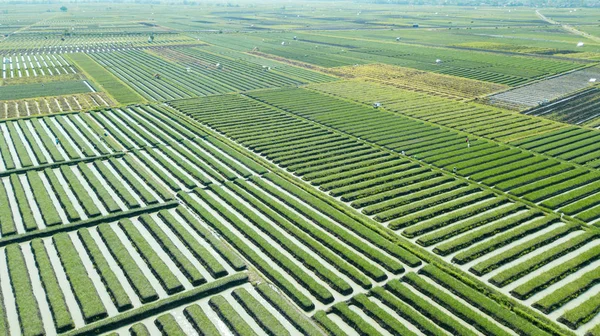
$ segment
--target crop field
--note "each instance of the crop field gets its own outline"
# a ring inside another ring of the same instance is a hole
[[[597,110],[600,103],[600,89],[593,87],[588,89],[582,90],[563,98],[560,98],[548,104],[530,109],[523,112],[525,114],[545,117],[551,119],[578,125],[587,125],[596,128],[600,127],[600,112]]]
[[[600,67],[592,67],[544,80],[525,86],[494,95],[490,96],[490,100],[492,104],[505,104],[530,107],[542,104],[569,94],[575,91],[581,90],[594,84],[589,81],[600,77]]]
[[[555,8],[498,3],[399,4],[395,1],[300,1],[139,2],[6,3],[0,9],[0,53],[3,67],[0,82],[0,336],[151,335],[230,335],[234,336],[291,335],[471,335],[600,336],[600,121],[597,84],[600,44],[595,27],[600,13],[590,2],[583,8]],[[561,0],[555,6],[574,6]]]

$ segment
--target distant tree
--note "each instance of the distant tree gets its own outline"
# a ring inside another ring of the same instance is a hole
[[[61,8],[60,6],[60,10],[63,12],[67,12],[68,8],[66,6],[62,6]]]

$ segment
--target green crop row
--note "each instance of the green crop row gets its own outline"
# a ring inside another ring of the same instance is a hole
[[[512,294],[520,299],[526,299],[538,292],[557,282],[587,265],[600,258],[600,246],[596,246],[588,250],[567,261],[566,261],[555,267],[518,286],[511,291]]]
[[[85,276],[87,273],[83,263],[68,234],[63,233],[53,236],[53,241],[70,284],[76,299],[81,309],[84,320],[88,323],[107,317],[107,312],[97,292],[93,283],[89,277]]]
[[[597,284],[600,279],[600,269],[596,268],[584,274],[576,280],[564,285],[546,296],[540,300],[534,303],[534,307],[538,308],[547,314],[557,309],[566,303],[578,297]]]
[[[232,295],[236,300],[248,313],[261,327],[268,335],[276,336],[283,335],[281,336],[290,335],[289,331],[285,329],[285,327],[255,298],[244,288],[240,288],[233,291]]]
[[[304,311],[309,311],[314,308],[314,304],[291,283],[269,265],[269,263],[261,258],[255,251],[241,240],[238,235],[231,231],[202,207],[190,196],[186,193],[180,193],[180,196],[194,211],[205,222],[219,232],[222,237],[226,240],[238,251],[246,257],[249,261],[272,281],[276,284],[300,306]]]
[[[84,163],[78,163],[78,167],[86,181],[97,195],[103,204],[110,213],[121,211],[121,209],[107,189],[107,186],[97,178],[88,165]]]
[[[151,189],[155,191],[164,201],[168,201],[173,199],[173,195],[167,190],[163,187],[148,173],[146,169],[139,164],[132,156],[126,155],[124,158],[127,163],[131,167],[134,172],[138,174],[147,185],[151,187]]]
[[[371,293],[394,311],[412,324],[416,326],[424,333],[428,335],[442,335],[443,333],[435,324],[455,335],[475,336],[476,333],[465,327],[455,319],[445,313],[436,307],[430,302],[416,294],[408,287],[397,279],[389,281],[385,286],[385,289],[381,287],[374,288]]]
[[[474,218],[467,215],[471,212],[464,210],[460,211],[452,216],[443,216],[433,219],[432,222],[442,221],[446,221],[445,225],[459,221],[462,221],[458,224],[443,228],[420,238],[416,241],[423,246],[429,246],[460,234],[488,224],[496,221],[527,208],[521,204],[513,204],[499,209],[497,208],[489,212],[485,212],[491,205],[488,204],[487,206],[477,209],[477,213],[483,213],[483,215]]]
[[[363,335],[375,335],[379,334],[376,328],[371,325],[355,312],[344,302],[340,302],[331,307],[332,312],[341,317],[346,323],[360,334]]]
[[[138,323],[129,328],[129,331],[132,336],[151,336],[151,335],[146,326],[142,323]]]
[[[120,266],[132,287],[140,299],[142,303],[154,301],[158,299],[158,295],[131,255],[129,253],[117,235],[109,225],[102,225],[98,227],[98,231],[102,239],[102,240],[117,263]]]
[[[267,205],[250,196],[260,192],[256,189],[252,190],[250,186],[246,181],[240,180],[236,180],[234,185],[228,185],[237,195],[241,197],[283,229],[289,234],[293,236],[307,246],[322,258],[332,264],[336,269],[345,274],[364,288],[370,288],[371,284],[369,280],[363,275],[352,267],[328,248],[326,246],[332,244],[328,242],[321,243],[314,239],[299,228],[292,224],[307,227],[307,224],[297,224],[304,221],[286,209],[271,210],[268,205],[275,206],[277,204],[270,204],[270,200],[266,199]],[[361,258],[356,256],[358,264],[365,261]],[[325,235],[321,234],[323,240],[332,240],[324,237]],[[283,215],[287,213],[287,218],[293,218],[288,221]],[[261,200],[265,202],[265,196],[263,193]],[[333,249],[339,252],[339,249]],[[315,232],[318,230],[310,230]],[[281,214],[276,211],[281,211]]]
[[[541,230],[555,223],[557,218],[551,217],[542,217],[536,219],[532,222],[518,227],[502,234],[500,234],[489,240],[480,244],[476,245],[469,249],[454,256],[452,261],[461,265],[478,258],[488,253],[530,234]]]
[[[73,128],[66,121],[66,117],[55,117],[54,120],[58,123],[74,142],[76,146],[78,146],[80,151],[87,157],[91,157],[96,156],[92,149],[87,142],[78,135]],[[45,119],[51,123],[52,123],[51,118]]]
[[[600,179],[600,174],[592,173],[590,174],[586,174],[568,179],[562,182],[551,185],[523,195],[523,198],[532,202],[538,202],[545,199],[561,194],[568,191],[595,181]]]
[[[335,209],[316,197],[311,195],[305,191],[276,175],[271,173],[263,175],[268,179],[288,192],[310,204],[310,206],[331,218],[383,250],[387,252],[406,263],[412,267],[417,266],[421,264],[421,260],[403,248],[387,240],[375,232],[369,229],[362,224],[343,213]],[[252,179],[258,184],[265,183],[257,179]]]
[[[167,211],[161,211],[159,214],[160,218],[166,223],[185,244],[192,253],[209,272],[214,278],[218,278],[227,275],[227,271],[202,245],[198,244],[195,238]],[[241,270],[245,268],[244,263],[223,244],[212,236],[206,229],[199,225],[197,220],[183,208],[179,207],[177,211],[182,217],[199,235],[210,243],[228,262],[236,270]]]
[[[16,168],[14,161],[12,157],[7,143],[4,137],[5,136],[0,136],[0,153],[6,170],[11,170]]]
[[[583,233],[574,238],[567,241],[525,261],[511,267],[493,276],[489,281],[497,286],[502,287],[528,274],[562,256],[576,250],[585,244],[597,237],[597,234],[593,234]]]
[[[478,187],[470,186],[446,195],[446,194],[416,202],[390,211],[382,213],[376,216],[377,221],[384,221],[389,219],[393,219],[388,225],[389,229],[395,230],[409,226],[438,216],[458,209],[464,208],[468,210],[470,205],[495,197],[491,192],[482,192]],[[405,230],[403,233],[411,238],[419,233],[418,227]]]
[[[38,136],[42,142],[42,143],[51,156],[54,162],[61,162],[65,160],[58,150],[56,145],[53,139],[49,138],[48,134],[44,128],[41,123],[41,118],[35,118],[31,120],[31,124],[33,125],[35,132]]]
[[[51,226],[57,225],[62,223],[62,220],[59,215],[48,192],[45,187],[37,171],[29,171],[27,175],[29,182],[30,187],[32,188],[34,197],[46,225]]]
[[[17,231],[14,220],[14,216],[11,208],[9,205],[9,197],[6,192],[3,182],[0,182],[0,204],[4,204],[4,206],[0,207],[0,232],[3,237],[14,235],[18,232]]]
[[[146,214],[139,217],[139,220],[152,235],[174,262],[180,270],[186,277],[192,285],[196,286],[206,282],[206,280],[194,266],[182,253],[175,244],[165,233],[153,219],[148,215]]]
[[[576,307],[565,312],[558,320],[573,329],[576,329],[583,324],[591,320],[600,310],[600,298],[598,294],[592,296]],[[599,335],[598,326],[593,327],[595,328],[590,329],[586,335]]]
[[[168,147],[161,145],[160,150],[164,154],[172,161],[177,163],[185,171],[205,185],[212,183],[211,180],[206,177],[206,173],[220,182],[220,175],[212,173],[212,171],[202,160],[198,160],[197,158],[185,151],[179,146]],[[193,188],[195,184],[194,180],[189,179],[176,170],[173,174],[179,179],[183,179],[185,184],[191,183]],[[176,155],[175,152],[179,153],[192,163],[181,160],[181,158]]]
[[[176,294],[156,302],[150,303],[123,313],[117,315],[96,323],[88,325],[65,334],[67,336],[99,335],[140,321],[152,316],[160,314],[167,310],[195,302],[203,298],[216,294],[238,285],[249,282],[247,273],[238,273],[233,275],[202,285],[187,291]]]
[[[549,335],[548,333],[540,329],[530,322],[518,315],[502,306],[492,299],[461,282],[455,278],[432,265],[427,265],[418,272],[427,276],[446,288],[453,293],[503,325],[513,330],[519,334],[530,335]]]
[[[197,144],[204,150],[213,156],[219,158],[220,162],[239,174],[241,176],[245,178],[253,174],[246,167],[242,165],[230,158],[226,157],[218,150],[208,144],[209,142],[199,138],[195,138],[193,141]],[[229,151],[224,153],[229,154],[232,150]]]
[[[24,119],[19,119],[17,122],[21,131],[25,137],[26,140],[29,144],[39,164],[47,164],[48,162],[41,149],[37,144],[27,124]]]
[[[280,247],[272,245],[264,238],[225,207],[218,202],[217,199],[205,191],[196,189],[196,193],[206,202],[222,216],[235,226],[243,235],[251,241],[266,255],[283,269],[289,273],[293,278],[301,284],[320,301],[324,303],[329,303],[333,301],[333,296],[329,290],[314,280],[312,276],[305,272],[293,261],[280,252]],[[234,208],[242,212],[241,205],[234,203],[229,203],[231,201],[219,187],[212,187],[211,190]],[[350,288],[349,285],[343,282],[339,283],[332,277],[321,276],[328,281],[331,286],[345,289]],[[318,264],[311,264],[306,268],[316,270],[323,265]],[[260,225],[257,219],[249,219],[257,225]],[[249,216],[248,209],[245,213],[241,212],[247,219]],[[306,259],[301,260],[302,264],[306,263]],[[300,249],[296,248],[295,253]]]
[[[59,143],[56,144],[57,147],[60,146],[71,160],[77,159],[81,157],[77,151],[71,144],[68,140],[67,136],[59,128],[56,122],[56,118],[45,118],[44,121],[45,123],[54,135],[55,138],[59,140]]]
[[[209,301],[209,305],[213,308],[220,318],[235,334],[240,335],[255,336],[256,334],[251,328],[244,320],[239,314],[223,296],[218,295],[212,297]]]
[[[600,180],[586,185],[580,188],[566,192],[560,195],[547,200],[541,203],[541,205],[554,209],[565,206],[561,211],[567,214],[573,214],[586,209],[600,202],[600,195],[596,195],[587,198],[581,201],[577,201],[580,199],[597,193],[600,188]],[[572,202],[576,202],[566,206],[565,205]]]
[[[534,238],[501,253],[493,257],[478,263],[470,268],[470,271],[479,276],[486,274],[499,267],[522,256],[531,252],[540,247],[550,243],[564,236],[577,229],[577,226],[563,225],[556,229]]]
[[[90,196],[79,180],[74,173],[70,166],[63,165],[60,166],[60,170],[66,181],[73,192],[75,196],[82,206],[85,212],[88,217],[96,217],[101,215],[100,211],[93,201],[90,198]]]
[[[536,211],[527,211],[510,217],[500,219],[494,223],[485,226],[481,228],[465,234],[450,241],[437,245],[434,249],[435,253],[445,256],[457,251],[463,249],[489,237],[494,237],[498,235],[502,232],[507,231],[514,227],[516,227],[540,215],[540,212]]]
[[[184,141],[181,146],[174,146],[170,148],[194,164],[189,165],[180,160],[170,156],[172,159],[177,161],[191,174],[201,181],[205,185],[212,183],[211,180],[206,178],[204,174],[208,175],[218,182],[223,182],[224,180],[218,169],[220,169],[216,161],[202,152],[197,150],[190,142]],[[173,151],[172,153],[164,152],[168,155],[173,155]],[[185,146],[188,150],[184,150]],[[195,153],[196,150],[199,153]]]
[[[291,198],[286,194],[266,183],[261,179],[250,179],[257,185],[267,191],[293,209],[297,211],[313,221],[317,225],[329,232],[347,244],[364,254],[371,259],[376,261],[383,267],[397,275],[405,270],[402,265],[395,260],[381,253],[381,252],[366,245],[354,236],[350,234],[341,227],[317,215],[315,211],[300,203]],[[306,198],[300,198],[306,201]]]
[[[24,188],[18,175],[12,174],[10,177],[10,181],[13,189],[14,197],[16,200],[19,208],[19,212],[21,216],[21,219],[26,231],[30,231],[38,229],[35,219],[32,212],[31,206],[29,205],[27,197],[25,193]]]
[[[158,149],[162,152],[164,148],[162,144],[156,149],[149,149],[145,152],[150,155],[150,157],[167,171],[171,175],[183,184],[186,189],[191,189],[197,186],[196,182],[185,174],[179,169],[178,161],[174,161],[175,165],[166,160],[163,155],[159,154]],[[164,181],[166,181],[169,186],[172,190],[177,191],[182,189],[166,174],[160,170],[156,166],[154,169],[150,168]],[[154,165],[150,160],[146,159],[142,152],[138,152],[138,157],[143,158],[143,159],[147,165],[150,164]]]
[[[161,331],[162,335],[169,336],[174,336],[186,334],[171,314],[167,313],[158,317],[155,321],[157,328]]]
[[[22,335],[33,336],[44,335],[45,333],[40,313],[36,299],[34,295],[32,286],[25,260],[19,245],[15,244],[9,246],[5,249],[7,262],[8,272],[10,276],[13,294],[14,294],[17,313],[20,323]]]
[[[124,311],[132,308],[133,307],[130,299],[120,282],[96,243],[92,237],[89,231],[84,229],[77,232],[78,236],[90,257],[90,258],[107,289],[110,296],[118,311]]]
[[[184,315],[188,321],[196,330],[201,335],[212,336],[216,336],[220,334],[218,330],[208,317],[201,307],[197,304],[193,304],[193,305],[186,307],[183,312]]]
[[[54,321],[54,325],[58,333],[61,333],[74,328],[74,324],[65,301],[65,299],[49,257],[44,246],[44,243],[39,239],[31,241],[31,248],[39,271],[40,277]]]
[[[158,203],[158,200],[145,188],[143,184],[138,181],[129,171],[125,169],[123,165],[119,163],[118,159],[111,158],[109,161],[113,168],[117,173],[119,178],[121,178],[126,181],[133,190],[133,192],[141,198],[144,203],[149,204],[153,204]],[[104,166],[107,168],[99,168],[101,174],[103,170],[108,170],[108,167]],[[128,205],[132,201],[127,201]],[[130,196],[125,196],[128,198]],[[106,163],[103,164],[106,165]]]
[[[352,300],[353,303],[360,308],[362,308],[364,312],[375,320],[384,328],[393,334],[402,335],[417,335],[411,331],[395,318],[369,299],[365,294],[360,294],[353,297]]]
[[[159,281],[168,294],[173,294],[178,292],[184,290],[183,285],[171,271],[169,266],[162,260],[156,252],[154,247],[147,241],[145,239],[130,219],[124,219],[119,222],[119,225],[129,239],[136,250],[142,258],[148,265],[149,268]]]
[[[120,179],[112,173],[106,164],[106,162],[94,161],[94,166],[103,178],[107,181],[109,185],[123,201],[129,210],[130,209],[140,207],[140,204],[133,196],[129,191],[126,184]]]
[[[65,190],[61,185],[54,171],[50,168],[45,168],[44,173],[48,180],[56,198],[57,198],[59,202],[66,214],[68,220],[71,222],[77,221],[81,219],[73,204],[71,200],[68,196]]]
[[[18,133],[17,134],[15,123],[11,122],[6,123],[12,143],[15,149],[18,158],[20,162],[22,167],[32,167],[33,163],[29,155],[25,145],[22,141]]]

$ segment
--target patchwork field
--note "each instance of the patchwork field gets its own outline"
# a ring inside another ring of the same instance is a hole
[[[0,11],[0,53],[3,67],[0,85],[0,335],[169,335],[515,335],[600,336],[600,157],[596,78],[600,51],[593,26],[600,12],[592,7],[576,9],[455,3],[410,5],[368,2],[229,2],[139,3],[125,2],[6,4]]]

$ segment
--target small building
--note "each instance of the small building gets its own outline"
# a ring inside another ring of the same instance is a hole
[[[375,102],[373,105],[374,108],[378,108],[382,106],[383,105],[379,102]]]

